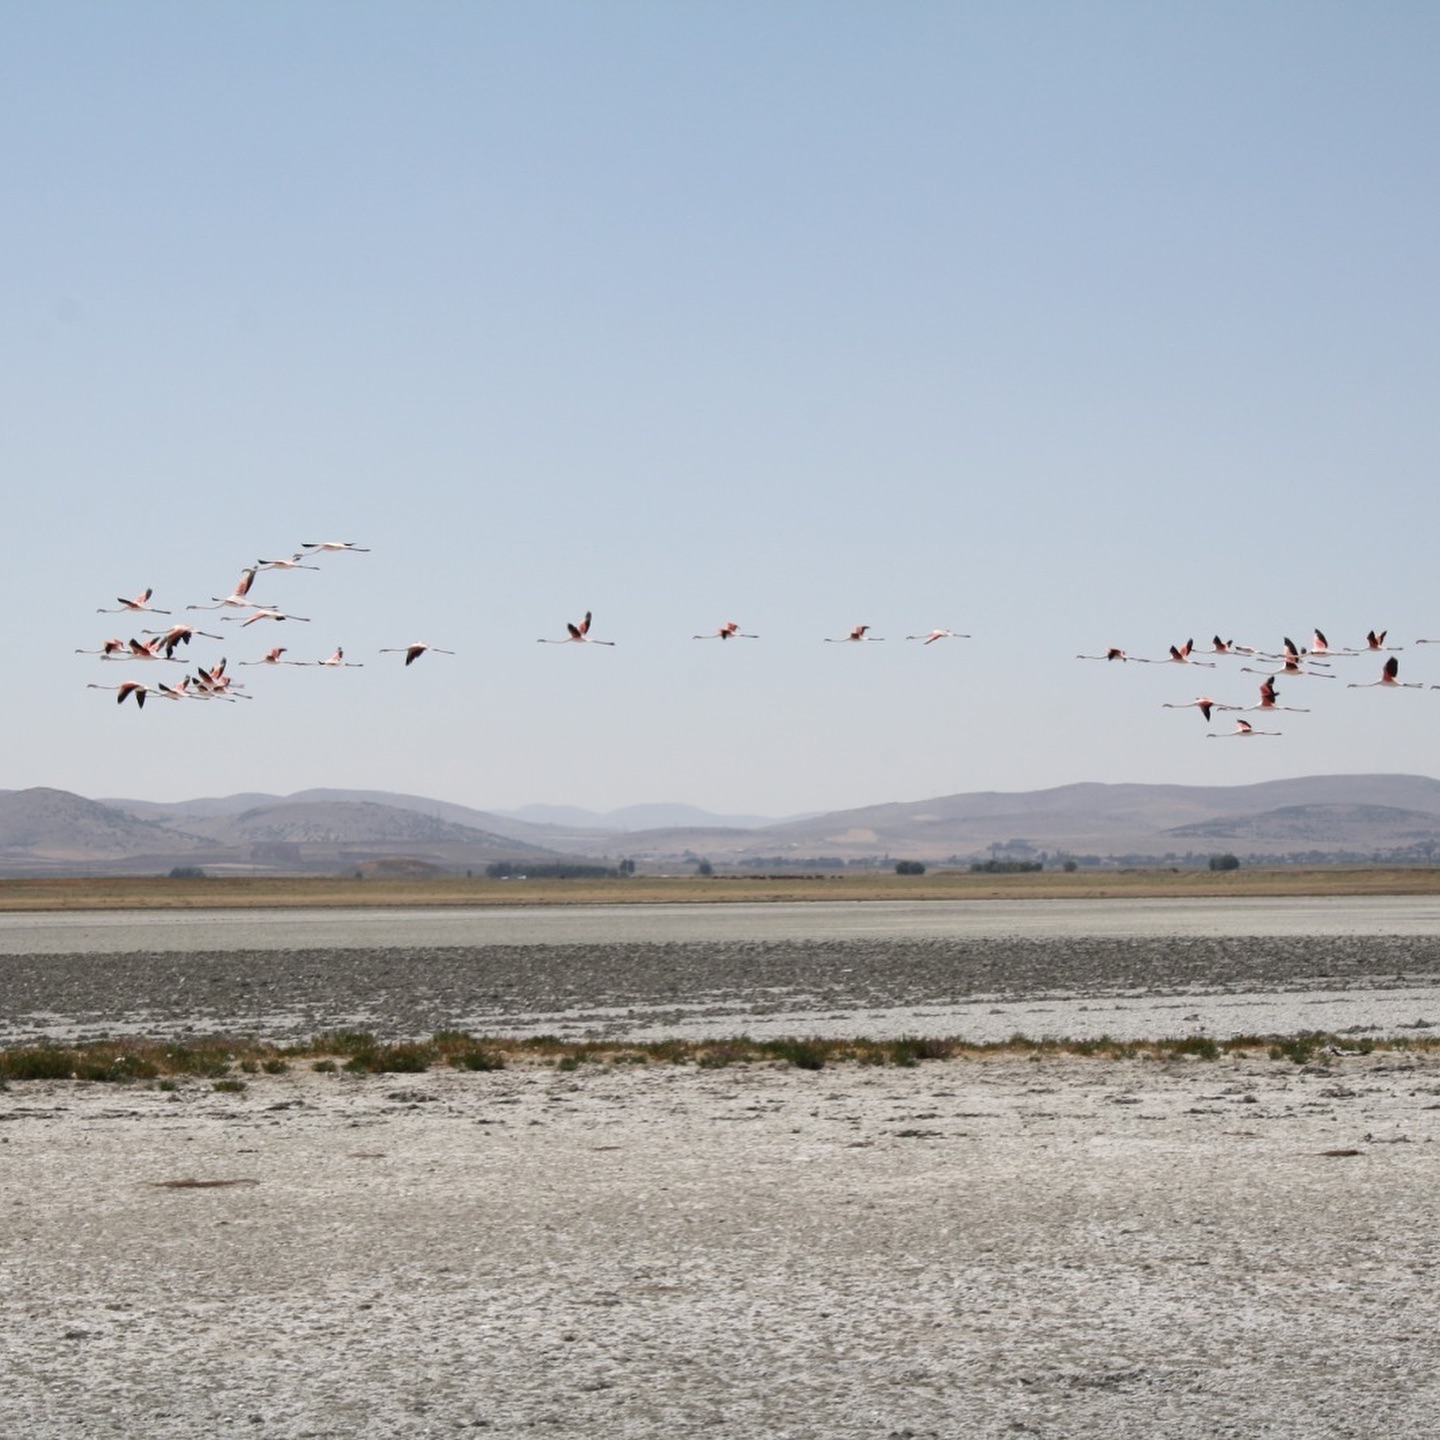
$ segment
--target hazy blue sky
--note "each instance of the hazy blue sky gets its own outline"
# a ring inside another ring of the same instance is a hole
[[[396,789],[496,809],[534,801],[600,808],[662,800],[773,814],[1078,781],[1228,783],[1320,772],[1436,771],[1440,691],[1347,690],[1379,673],[1368,657],[1285,687],[1281,739],[1211,742],[1198,712],[1160,708],[1201,693],[1249,704],[1257,676],[1076,661],[1113,643],[1145,656],[1216,633],[1269,648],[1320,627],[1337,647],[1388,627],[1407,678],[1440,684],[1437,577],[1440,394],[1440,7],[1418,3],[432,3],[32,3],[0,10],[0,270],[8,740],[0,786],[158,799],[332,786]],[[72,652],[140,626],[94,610],[150,586],[171,610],[230,591],[244,565],[332,537],[373,548],[256,581],[256,597],[314,618],[194,642],[192,663],[228,656],[252,703],[123,705],[85,684],[179,678],[180,667],[110,664]],[[312,660],[341,645],[364,669],[235,669],[277,642]],[[539,646],[589,609],[612,648]],[[377,650],[420,638],[457,651],[404,665]],[[691,641],[731,618],[760,641]],[[925,647],[901,638],[935,625],[974,635]],[[886,644],[821,643],[865,622]]]

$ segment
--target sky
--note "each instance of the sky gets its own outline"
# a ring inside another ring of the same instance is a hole
[[[0,9],[0,342],[3,594],[11,624],[1,790],[47,785],[95,798],[173,799],[331,787],[390,790],[490,809],[673,802],[774,817],[982,790],[1022,791],[1086,781],[1218,785],[1324,773],[1437,773],[1440,690],[1349,689],[1380,674],[1370,655],[1281,687],[1300,713],[1248,718],[1281,735],[1232,740],[1232,717],[1162,708],[1200,695],[1250,705],[1260,680],[1229,659],[1214,670],[1077,661],[1114,644],[1142,657],[1215,635],[1271,650],[1321,629],[1336,648],[1388,629],[1405,679],[1440,685],[1436,552],[1440,506],[1440,145],[1440,8],[1418,3],[974,3],[214,0],[211,4],[23,2]],[[95,613],[152,586],[155,603],[224,637],[191,642],[187,665],[110,663],[76,652],[169,620]],[[256,578],[253,597],[307,619],[244,625],[184,607],[229,594],[244,567],[328,539],[369,547]],[[247,701],[126,704],[88,685],[176,679],[225,655]],[[277,643],[311,661],[341,646],[360,669],[238,667]],[[538,645],[590,610],[597,645]],[[759,640],[692,640],[731,619]],[[935,626],[972,636],[925,645],[904,638]],[[825,644],[862,623],[884,644]],[[381,655],[420,638],[456,654]]]

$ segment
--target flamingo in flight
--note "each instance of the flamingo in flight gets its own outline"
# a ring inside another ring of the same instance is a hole
[[[1348,650],[1335,650],[1330,647],[1327,639],[1323,632],[1317,628],[1313,633],[1309,653],[1312,658],[1336,655],[1346,656],[1353,655],[1359,652]],[[1287,641],[1287,646],[1291,643]]]
[[[1272,678],[1266,678],[1259,687],[1260,701],[1256,706],[1243,707],[1249,710],[1281,710],[1297,713],[1309,713],[1308,709],[1304,707],[1283,706],[1276,703],[1279,693]]]
[[[442,649],[434,646],[427,642],[415,642],[405,647],[384,648],[379,653],[402,653],[406,656],[404,663],[407,667],[427,651],[444,654],[453,655],[454,651]]]
[[[1379,678],[1371,682],[1350,682],[1347,688],[1409,688],[1422,689],[1426,687],[1420,682],[1403,682],[1398,680],[1399,661],[1397,656],[1392,655],[1386,660]]]
[[[1107,647],[1106,653],[1099,655],[1076,655],[1077,659],[1088,660],[1115,661],[1141,663],[1154,663],[1146,657],[1130,657],[1121,647]]]
[[[86,688],[118,691],[117,698],[117,704],[122,704],[127,698],[134,697],[137,707],[143,708],[147,695],[151,693],[150,688],[142,683],[134,681],[127,681],[115,686],[100,685],[92,682]]]
[[[1183,646],[1170,645],[1168,657],[1158,663],[1171,663],[1196,665],[1208,668],[1215,668],[1215,662],[1195,660],[1191,658],[1193,647],[1193,639],[1188,639]]]
[[[564,639],[539,638],[538,643],[565,644],[570,643],[589,643],[614,646],[616,642],[596,640],[588,634],[592,619],[592,613],[588,611],[579,623],[567,623],[568,636]]]
[[[1229,711],[1241,708],[1236,706],[1217,702],[1208,697],[1200,696],[1189,702],[1164,702],[1162,708],[1199,708],[1205,721],[1210,721],[1212,711],[1217,710]]]
[[[277,646],[270,649],[260,660],[242,661],[237,663],[247,666],[260,665],[302,664],[306,662],[284,661],[281,657],[287,652],[287,647]]]
[[[104,641],[101,648],[97,650],[89,650],[77,647],[73,653],[99,655],[105,658],[121,658],[122,653],[126,650],[126,642],[116,636]]]
[[[716,631],[695,635],[691,638],[698,640],[713,638],[718,638],[724,641],[734,638],[760,638],[756,635],[740,632],[737,622],[728,621],[720,625]]]
[[[369,553],[369,547],[362,547],[354,542],[326,541],[328,542],[302,542],[302,550],[308,551],[314,554],[329,552],[346,552]]]
[[[256,568],[252,566],[245,569],[231,594],[225,597],[212,597],[213,605],[190,604],[186,608],[192,610],[200,609],[211,610],[229,608],[257,609],[262,607],[248,597],[256,574]]]
[[[309,623],[311,617],[302,617],[284,612],[270,607],[259,607],[249,616],[241,622],[243,628],[261,620],[283,621],[292,620],[300,622]],[[221,616],[222,620],[229,621],[235,617],[228,616]]]
[[[921,640],[927,645],[944,638],[972,638],[970,635],[943,628],[936,628],[923,635],[913,635],[905,636],[906,640]]]
[[[191,639],[195,636],[219,640],[223,637],[207,632],[203,632],[183,624],[177,624],[164,631],[142,630],[142,634],[159,637],[161,646],[165,651],[166,658],[174,659],[174,650],[181,644],[188,645]]]
[[[1259,674],[1273,678],[1281,676],[1307,676],[1315,678],[1337,678],[1328,671],[1304,668],[1303,654],[1290,638],[1285,637],[1283,655],[1270,658],[1281,660],[1281,669],[1277,671],[1269,671],[1257,670],[1252,667],[1241,667],[1244,673]]]
[[[1387,646],[1385,642],[1388,631],[1377,632],[1372,630],[1366,635],[1366,649],[1370,651],[1397,651],[1404,647],[1392,646]]]
[[[201,698],[242,699],[250,700],[254,697],[237,693],[239,689],[225,672],[227,661],[223,657],[211,670],[198,669],[195,681],[196,689],[193,693]]]
[[[108,642],[101,657],[106,660],[131,660],[154,661],[175,658],[167,654],[160,653],[164,649],[163,638],[158,637],[143,642],[132,637],[121,651],[113,651]]]
[[[161,614],[170,614],[170,611],[151,606],[148,602],[153,594],[153,587],[147,587],[141,594],[131,599],[116,597],[120,609],[97,608],[96,613],[119,614],[141,612]]]
[[[334,668],[363,668],[363,662],[350,662],[345,660],[343,648],[337,647],[335,651],[326,659],[316,662],[319,666]]]
[[[864,624],[854,625],[846,636],[840,637],[825,637],[826,643],[850,643],[866,641],[883,642],[883,637],[872,636],[867,633],[871,626]]]
[[[1240,655],[1249,656],[1255,654],[1254,647],[1239,645],[1232,640],[1226,640],[1217,634],[1212,639],[1210,653],[1221,655]]]
[[[287,558],[265,559],[257,559],[255,567],[259,570],[292,569],[300,568],[318,571],[321,567],[313,565],[303,564],[303,555],[297,554]]]
[[[1237,729],[1227,734],[1218,734],[1214,732],[1209,732],[1206,738],[1241,738],[1271,736],[1279,736],[1284,732],[1275,732],[1256,730],[1247,722],[1242,719],[1237,719],[1235,723]]]

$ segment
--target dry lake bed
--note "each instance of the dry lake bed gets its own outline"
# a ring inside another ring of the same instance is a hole
[[[137,1031],[182,1035],[229,1027],[282,1040],[359,1019],[395,1036],[459,1022],[514,1035],[809,1033],[970,1033],[961,1022],[1060,1035],[1089,1022],[1110,1033],[1220,1034],[1323,1028],[1346,1032],[1299,1064],[1259,1046],[1211,1060],[1003,1053],[901,1066],[514,1064],[495,1072],[315,1073],[304,1060],[226,1093],[195,1077],[156,1086],[13,1080],[0,1097],[0,1435],[24,1437],[580,1435],[777,1437],[1430,1436],[1440,1402],[1440,1055],[1417,1044],[1438,1021],[1436,939],[1362,928],[1331,936],[1033,936],[680,940],[572,945],[102,951],[0,956],[0,1010],[9,1042]]]

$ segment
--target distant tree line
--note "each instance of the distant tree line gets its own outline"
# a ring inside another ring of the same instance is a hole
[[[1044,867],[1043,861],[1009,860],[992,859],[985,861],[976,861],[971,863],[970,870],[976,873],[1026,873],[1042,871]]]

